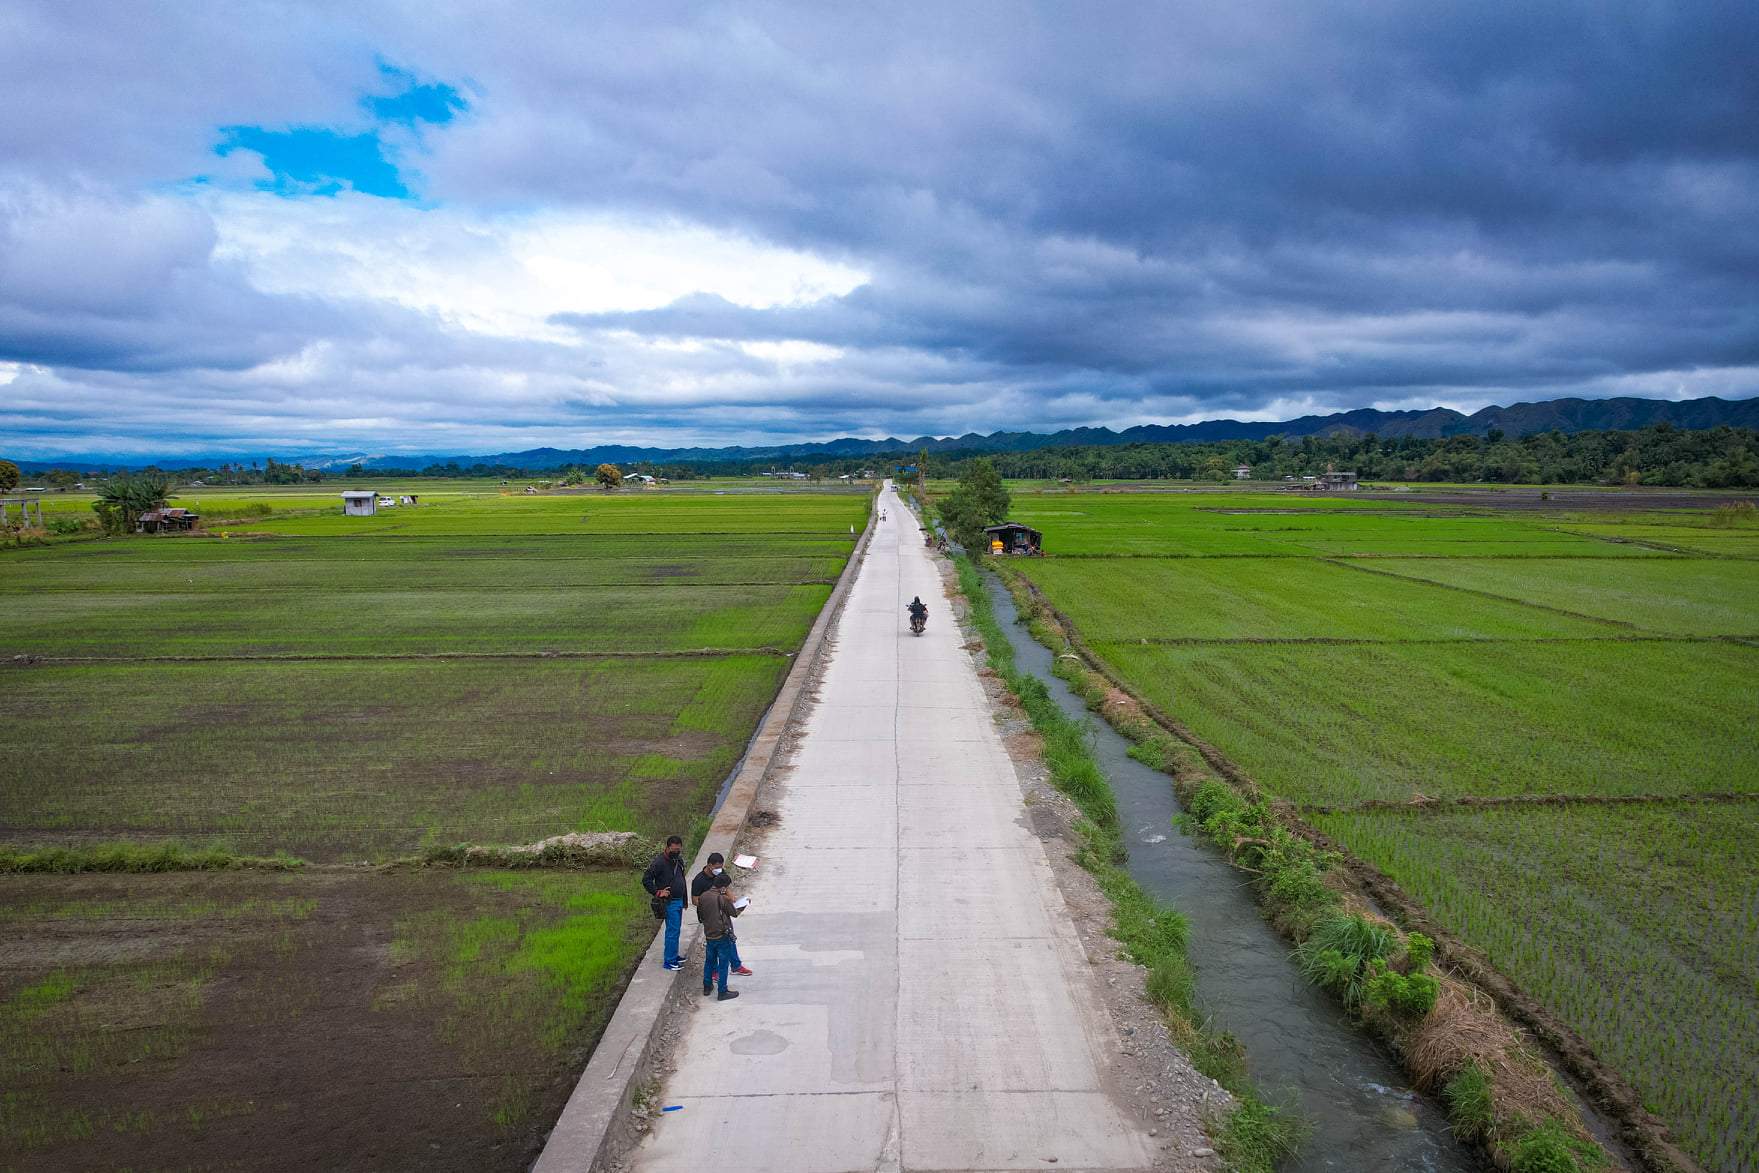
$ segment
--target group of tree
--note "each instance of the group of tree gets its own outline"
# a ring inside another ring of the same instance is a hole
[[[938,503],[941,520],[956,541],[968,550],[984,549],[984,527],[1005,520],[1011,499],[994,462],[988,458],[976,458],[965,462],[960,469],[958,483],[952,491]]]
[[[1156,479],[1232,481],[1236,466],[1249,465],[1252,480],[1281,480],[1335,469],[1354,471],[1364,479],[1424,482],[1601,484],[1733,488],[1759,487],[1759,430],[1722,426],[1694,431],[1663,422],[1637,431],[1548,431],[1511,438],[1495,428],[1485,435],[1436,438],[1396,437],[1345,431],[1325,436],[1047,448],[1001,453],[903,451],[826,459],[796,467],[814,481],[825,482],[871,470],[904,479],[904,469],[919,470],[931,479],[957,478],[972,461],[988,460],[1000,477],[1081,481]],[[476,478],[556,476],[558,468],[447,461],[416,468],[367,468],[358,462],[342,470],[319,470],[272,459],[169,470],[150,465],[140,472],[213,485],[308,484],[330,479]],[[637,463],[620,472],[607,463],[589,473],[584,467],[559,471],[612,486],[630,471],[676,481],[715,476],[754,476],[774,466],[774,460],[704,459]],[[31,474],[32,481],[57,489],[103,482],[104,472],[53,469]],[[607,482],[607,468],[618,475]]]
[[[1082,481],[1104,479],[1164,479],[1233,481],[1236,466],[1248,465],[1253,481],[1318,474],[1329,469],[1355,471],[1362,479],[1427,482],[1636,485],[1711,488],[1759,488],[1759,431],[1728,427],[1686,431],[1664,423],[1636,431],[1543,432],[1512,439],[1494,430],[1484,437],[1462,436],[1436,439],[1345,434],[1289,440],[1275,436],[1262,440],[1052,449],[985,456],[1003,477]],[[931,479],[958,475],[962,466],[979,458],[929,456]]]
[[[582,466],[571,466],[563,470],[559,482],[565,487],[573,487],[595,482],[608,491],[621,486],[624,474],[617,466],[607,463],[601,463],[589,474]]]
[[[91,504],[105,533],[115,534],[132,532],[141,514],[164,506],[174,486],[173,479],[160,473],[144,472],[112,476],[98,487],[98,499]]]

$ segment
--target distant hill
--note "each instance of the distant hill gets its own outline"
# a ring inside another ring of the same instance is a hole
[[[870,439],[847,437],[829,441],[752,447],[668,448],[607,445],[578,449],[543,448],[486,455],[426,454],[337,456],[333,454],[293,458],[307,467],[340,470],[357,463],[370,470],[419,468],[452,460],[464,466],[480,463],[534,470],[603,463],[790,462],[922,452],[1022,452],[1058,447],[1259,439],[1275,435],[1293,438],[1351,433],[1428,439],[1459,435],[1483,436],[1496,428],[1513,437],[1544,431],[1629,430],[1666,422],[1683,429],[1704,429],[1725,425],[1759,429],[1759,398],[1728,400],[1712,397],[1677,402],[1625,397],[1593,400],[1570,398],[1485,408],[1468,416],[1446,408],[1400,411],[1363,409],[1278,422],[1244,422],[1225,418],[1186,425],[1143,425],[1116,432],[1108,428],[1078,428],[1051,433],[1019,432],[969,433],[962,436]],[[70,456],[59,462],[18,461],[26,474],[58,466],[87,469],[124,467],[114,457]],[[166,466],[212,466],[237,455],[163,458]],[[147,462],[127,461],[135,468]]]
[[[1224,419],[1185,425],[1143,425],[1119,431],[1103,428],[1078,428],[1051,433],[1001,432],[945,437],[866,439],[854,438],[759,447],[663,448],[609,445],[575,450],[544,448],[482,456],[434,457],[386,456],[363,461],[367,468],[402,467],[452,459],[466,465],[478,462],[534,469],[646,461],[658,463],[774,461],[780,462],[919,452],[1026,452],[1045,448],[1268,438],[1271,434],[1294,438],[1352,433],[1397,437],[1436,438],[1457,435],[1483,436],[1496,428],[1513,437],[1544,431],[1630,430],[1665,421],[1683,429],[1703,429],[1724,425],[1759,428],[1759,398],[1730,401],[1714,397],[1683,401],[1625,398],[1592,400],[1574,398],[1488,407],[1469,415],[1444,408],[1402,411],[1364,409],[1279,422],[1246,422]],[[330,460],[321,466],[345,466],[350,460]]]

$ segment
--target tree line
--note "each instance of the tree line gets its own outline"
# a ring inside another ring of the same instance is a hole
[[[1362,479],[1425,482],[1648,485],[1711,488],[1759,488],[1759,430],[1728,427],[1686,431],[1665,423],[1635,431],[1543,432],[1512,439],[1493,429],[1488,435],[1427,438],[1362,435],[1128,445],[983,454],[1003,477],[1014,479],[1164,479],[1233,481],[1236,466],[1248,465],[1252,481],[1314,475],[1328,470],[1356,472]],[[973,456],[926,457],[928,476],[955,476]]]
[[[872,468],[890,476],[921,469],[931,478],[957,478],[968,462],[987,458],[1002,477],[1013,479],[1232,481],[1237,465],[1249,466],[1251,480],[1278,480],[1334,471],[1354,471],[1363,479],[1423,482],[1646,485],[1709,488],[1759,488],[1759,430],[1726,426],[1690,431],[1662,422],[1640,430],[1549,431],[1513,438],[1494,428],[1487,435],[1426,438],[1344,433],[1329,436],[1043,448],[1024,452],[899,452],[789,463],[772,459],[641,462],[620,466],[623,475],[639,472],[676,482],[718,476],[750,476],[777,466],[797,470],[820,482]],[[151,466],[141,471],[186,484],[198,479],[209,485],[294,484],[377,478],[519,478],[558,475],[557,467],[443,461],[418,468],[366,468],[358,463],[341,470],[322,470],[271,460],[169,470]],[[104,480],[103,475],[60,469],[33,475],[52,489]]]

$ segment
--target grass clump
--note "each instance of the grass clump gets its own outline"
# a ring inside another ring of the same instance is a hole
[[[1217,1150],[1235,1173],[1271,1173],[1280,1161],[1292,1155],[1300,1145],[1301,1133],[1290,1126],[1289,1115],[1260,1101],[1241,1105],[1228,1119],[1216,1141]]]
[[[440,866],[512,869],[572,869],[641,867],[659,850],[654,842],[630,833],[564,835],[531,846],[499,846],[465,845],[436,846],[425,850],[415,861],[426,866]]]
[[[1711,511],[1706,522],[1709,526],[1720,528],[1744,527],[1759,525],[1759,508],[1753,501],[1741,500],[1720,505]]]
[[[124,873],[156,873],[186,871],[265,870],[291,871],[304,867],[304,861],[283,853],[268,857],[242,856],[217,847],[189,848],[176,843],[148,844],[113,843],[79,848],[54,847],[31,850],[0,849],[0,874],[17,873],[67,874],[93,872]]]
[[[1508,1149],[1510,1173],[1589,1173],[1606,1167],[1605,1158],[1596,1146],[1567,1132],[1555,1121],[1547,1120],[1513,1142]]]
[[[1308,980],[1336,994],[1352,1009],[1359,1008],[1364,1002],[1375,963],[1383,961],[1393,947],[1394,935],[1390,927],[1359,914],[1337,914],[1320,921],[1296,950],[1297,965]]]
[[[1453,1132],[1464,1140],[1477,1141],[1485,1139],[1489,1134],[1494,1122],[1494,1113],[1491,1081],[1482,1067],[1475,1062],[1470,1062],[1447,1081],[1442,1090],[1442,1096]]]

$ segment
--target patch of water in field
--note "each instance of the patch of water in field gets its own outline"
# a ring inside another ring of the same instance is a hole
[[[1488,1168],[1476,1153],[1454,1139],[1440,1110],[1411,1091],[1397,1063],[1351,1023],[1339,1006],[1298,974],[1288,943],[1265,922],[1244,877],[1212,849],[1171,828],[1179,808],[1168,776],[1128,757],[1129,741],[1095,718],[1093,750],[1115,793],[1129,853],[1126,869],[1143,889],[1183,913],[1190,924],[1190,949],[1200,1010],[1244,1044],[1249,1072],[1272,1100],[1291,1102],[1312,1128],[1303,1150],[1282,1167],[1291,1173],[1338,1170],[1473,1171]],[[1013,599],[997,579],[985,576],[999,622],[1015,651],[1017,667],[1040,678],[1064,712],[1085,721],[1090,715],[1085,703],[1051,672],[1053,656],[1018,621]]]

